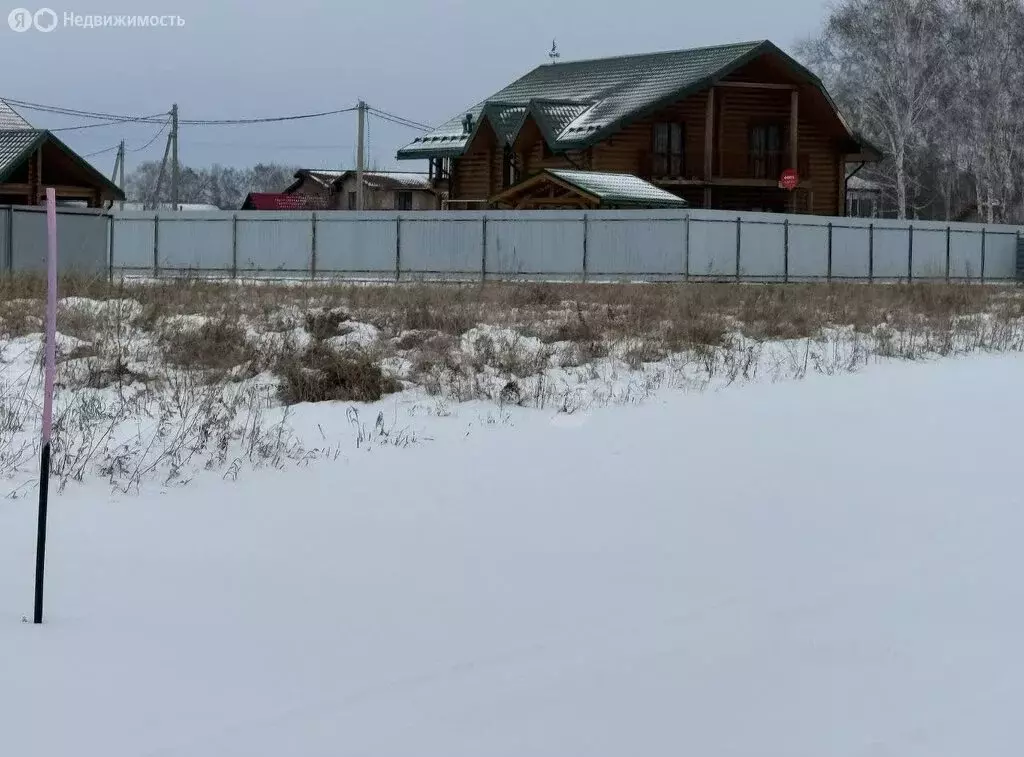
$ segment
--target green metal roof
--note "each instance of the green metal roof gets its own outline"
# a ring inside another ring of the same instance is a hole
[[[661,207],[685,208],[688,202],[681,198],[657,187],[642,179],[630,174],[608,173],[561,169],[548,169],[543,173],[548,173],[556,178],[600,199],[602,205],[614,206]]]
[[[16,130],[31,129],[34,128],[4,100],[0,98],[0,130],[8,130],[12,129]]]
[[[711,47],[542,65],[480,103],[463,112],[400,150],[398,159],[418,159],[462,154],[485,119],[495,125],[495,132],[508,142],[514,141],[515,133],[507,134],[508,124],[520,119],[520,126],[528,112],[535,117],[551,147],[556,150],[577,149],[594,143],[626,123],[708,86],[754,58],[766,53],[776,55],[816,86],[828,97],[819,79],[769,41],[753,41]],[[468,112],[473,118],[473,128],[466,134],[462,121]]]
[[[34,129],[20,129],[16,130],[0,130],[0,181],[5,181],[9,174],[22,164],[41,142],[45,141],[46,132]]]

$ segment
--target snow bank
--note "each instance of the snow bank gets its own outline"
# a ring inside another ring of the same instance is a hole
[[[187,489],[139,498],[110,498],[105,488],[72,490],[52,503],[46,625],[37,628],[18,621],[31,610],[35,509],[31,500],[0,505],[0,699],[5,753],[55,757],[99,750],[107,757],[250,757],[425,754],[451,757],[748,755],[949,757],[1016,754],[1024,665],[1017,649],[1022,628],[1019,533],[1024,529],[1016,439],[1024,411],[1013,399],[1024,379],[1024,357],[1017,355],[870,366],[863,373],[695,395],[665,395],[640,407],[612,407],[574,415],[472,404],[453,406],[454,416],[409,406],[435,442],[399,450],[350,451],[299,470],[260,472],[234,483],[212,474]],[[344,407],[296,408],[297,425],[336,422]]]

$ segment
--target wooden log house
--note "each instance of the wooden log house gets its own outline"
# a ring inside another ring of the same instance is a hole
[[[99,208],[110,202],[125,199],[124,192],[50,132],[34,128],[1,99],[0,101],[0,205],[37,205],[45,203],[45,191],[47,187],[55,188],[58,201],[84,202],[87,206]]]
[[[431,183],[448,197],[445,206],[455,210],[492,207],[497,198],[508,199],[508,189],[547,169],[566,169],[634,175],[686,200],[691,207],[735,210],[843,215],[846,211],[845,186],[848,165],[880,160],[880,153],[851,130],[818,77],[769,41],[761,41],[696,49],[543,65],[399,151],[398,159],[428,159]],[[781,187],[782,175],[795,169],[798,183],[794,192]],[[522,207],[536,207],[527,196]]]

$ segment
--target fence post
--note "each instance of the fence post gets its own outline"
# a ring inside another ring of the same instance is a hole
[[[113,274],[114,264],[113,260],[114,250],[114,234],[115,225],[112,211],[107,217],[108,219],[108,283],[113,284]]]
[[[583,218],[583,237],[582,260],[582,282],[587,283],[588,263],[589,224],[588,214],[584,211]]]
[[[684,276],[684,281],[689,282],[690,275],[689,272],[690,268],[689,264],[690,258],[690,224],[691,218],[688,212],[685,218],[684,241],[684,268],[683,272]]]
[[[946,254],[945,277],[947,283],[949,283],[951,275],[951,229],[949,225],[947,225],[946,234]]]
[[[874,225],[872,221],[869,225],[868,274],[869,283],[873,283],[874,277]]]
[[[153,270],[154,278],[159,278],[160,274],[159,259],[159,212],[154,212],[154,239],[153,262]]]
[[[912,283],[913,279],[913,242],[914,238],[913,229],[913,224],[911,223],[908,228],[909,233],[908,240],[908,283]]]
[[[7,248],[6,258],[4,262],[4,267],[9,275],[13,277],[13,237],[14,215],[15,211],[13,206],[7,207],[7,220],[5,232],[6,232]]]
[[[395,281],[397,284],[400,280],[401,262],[401,217],[399,214],[396,218],[396,236],[395,259]]]
[[[486,260],[487,256],[487,218],[485,214],[482,219],[481,227],[482,231],[481,240],[481,248],[482,252],[481,257],[481,280],[482,282],[486,281],[487,273],[487,264]]]
[[[742,216],[737,216],[736,227],[736,281],[739,282],[741,278],[741,238]]]
[[[986,230],[983,225],[981,233],[981,260],[980,281],[983,285],[985,281],[986,246]]]
[[[830,284],[832,280],[833,258],[833,225],[831,221],[827,225],[827,280]]]
[[[311,281],[315,281],[317,273],[317,213],[313,210],[311,217],[311,256],[310,263]]]
[[[237,226],[238,222],[237,213],[232,215],[232,268],[231,279],[237,279],[238,273],[237,246]]]
[[[788,217],[784,220],[784,261],[783,259],[784,267],[783,279],[784,283],[789,283],[789,255],[790,237],[789,220]]]

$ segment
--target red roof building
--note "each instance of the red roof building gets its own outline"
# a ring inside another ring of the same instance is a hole
[[[240,210],[281,211],[301,210],[299,211],[324,210],[328,209],[327,198],[312,195],[275,193],[249,193],[246,198]]]

